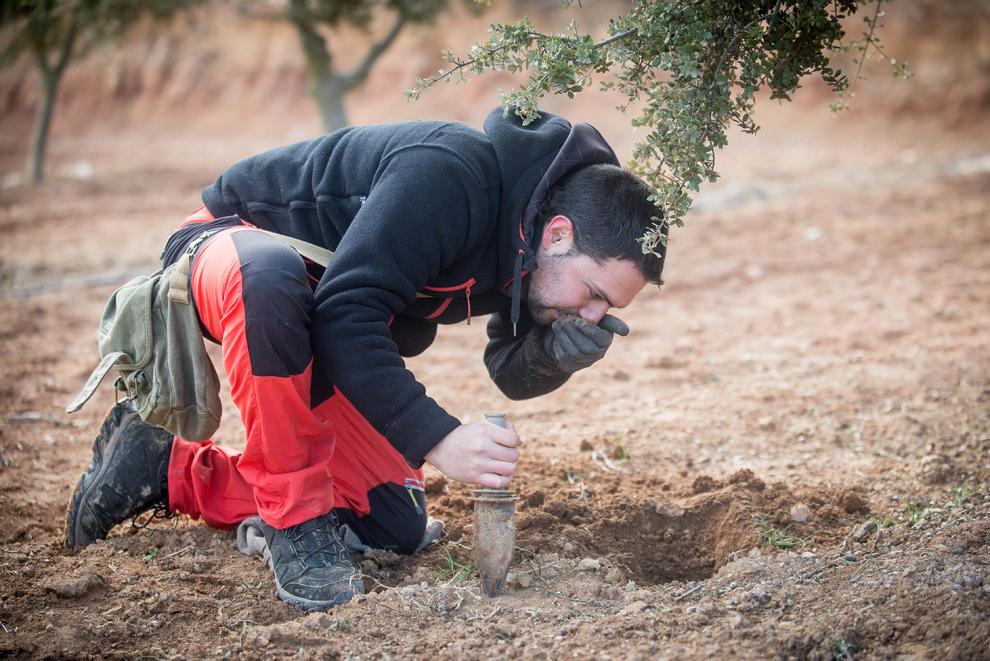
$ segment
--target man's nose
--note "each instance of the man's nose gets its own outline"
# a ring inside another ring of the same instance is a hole
[[[583,307],[579,311],[579,316],[588,321],[597,325],[609,310],[609,306],[607,302],[603,301],[595,301]]]

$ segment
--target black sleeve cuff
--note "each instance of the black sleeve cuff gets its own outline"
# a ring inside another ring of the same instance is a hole
[[[459,420],[446,412],[433,400],[426,396],[417,400],[397,417],[385,431],[384,435],[393,446],[399,451],[410,466],[418,468],[423,465],[425,456],[444,438],[461,424]]]

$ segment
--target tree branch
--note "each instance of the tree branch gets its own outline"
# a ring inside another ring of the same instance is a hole
[[[637,32],[637,29],[629,29],[595,43],[594,46],[597,49],[608,45],[614,42],[619,41]]]
[[[407,20],[405,16],[400,12],[388,34],[370,47],[363,60],[353,71],[343,75],[345,88],[350,88],[360,84],[367,78],[372,67],[379,57],[389,48],[403,28]]]
[[[49,75],[51,68],[48,61],[46,43],[45,37],[47,32],[46,21],[33,16],[28,19],[27,32],[31,52],[39,69],[45,76]]]
[[[466,60],[455,58],[452,62],[455,66],[451,69],[434,75],[422,81],[419,90],[425,90],[450,77],[456,73],[475,64],[478,58],[473,58]],[[593,43],[592,48],[599,49],[626,38],[636,33],[637,29],[630,29]],[[530,32],[528,37],[538,42],[553,38],[552,36],[536,32]],[[509,44],[503,44],[487,51],[487,55],[491,56],[508,48]],[[564,39],[573,43],[578,43],[577,39],[565,37]]]
[[[847,89],[847,94],[851,95],[853,86],[860,78],[864,63],[870,46],[874,40],[874,33],[880,17],[882,5],[884,0],[878,0],[872,19],[868,21],[870,28],[868,34],[865,35],[865,43],[859,55],[859,60],[856,72],[851,80]]]
[[[81,4],[80,2],[74,9],[70,18],[69,28],[64,41],[56,64],[53,71],[57,78],[61,76],[71,57],[78,30],[80,14]]]

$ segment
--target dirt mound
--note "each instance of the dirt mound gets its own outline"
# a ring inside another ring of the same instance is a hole
[[[561,471],[535,471],[531,482],[540,486],[523,493],[517,509],[517,544],[522,558],[552,548],[571,558],[600,557],[640,585],[654,585],[674,581],[705,580],[732,559],[766,543],[768,533],[783,536],[785,547],[807,547],[841,538],[852,525],[861,519],[866,506],[861,497],[847,490],[818,489],[804,499],[781,482],[768,486],[747,468],[720,480],[705,475],[682,484],[597,472],[591,462],[576,463]],[[472,505],[467,491],[457,486],[447,493],[448,485],[441,479],[428,485],[436,496],[430,510],[448,523],[448,541],[469,543],[472,538]],[[810,516],[803,522],[794,521],[791,511],[796,504],[808,502]],[[455,557],[461,565],[471,563],[466,549]]]

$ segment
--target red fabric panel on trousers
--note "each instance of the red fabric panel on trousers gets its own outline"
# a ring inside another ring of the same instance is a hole
[[[193,468],[188,471],[170,468],[170,475],[192,478],[192,483],[173,488],[170,482],[170,498],[178,509],[195,516],[197,512],[208,518],[203,509],[213,484],[229,485],[237,482],[233,477],[216,473],[235,469],[240,479],[252,488],[258,513],[271,525],[282,528],[297,524],[328,512],[333,502],[332,481],[329,464],[333,449],[333,433],[330,424],[310,410],[309,398],[312,363],[300,374],[287,377],[258,377],[252,374],[245,330],[245,312],[242,298],[240,263],[231,236],[237,232],[258,230],[237,227],[222,231],[210,239],[199,252],[193,267],[192,290],[202,322],[212,336],[221,339],[223,363],[231,386],[232,397],[241,415],[247,434],[246,448],[240,454],[218,451],[195,454]],[[222,526],[235,523],[223,509],[223,497],[216,499],[221,509],[208,517]],[[177,494],[186,494],[192,488],[192,502]],[[181,456],[173,451],[173,459]]]
[[[378,485],[388,482],[404,485],[407,478],[423,481],[423,469],[413,469],[382,435],[377,432],[372,426],[341,393],[337,392],[315,410],[330,421],[335,433],[335,449],[331,464],[335,488],[334,507],[350,509],[363,516],[370,512],[367,492]]]
[[[243,453],[223,448],[210,442],[196,443],[175,439],[169,467],[168,487],[171,510],[201,519],[213,527],[228,528],[257,513],[274,527],[285,528],[321,515],[333,507],[350,509],[363,516],[369,513],[368,490],[389,481],[403,486],[407,478],[422,481],[422,470],[413,469],[339,392],[312,411],[309,399],[312,361],[303,373],[289,377],[253,376],[246,338],[240,262],[231,235],[241,231],[258,231],[246,226],[220,231],[202,247],[193,266],[192,291],[200,317],[209,334],[221,340],[223,361],[233,396],[248,435]]]

